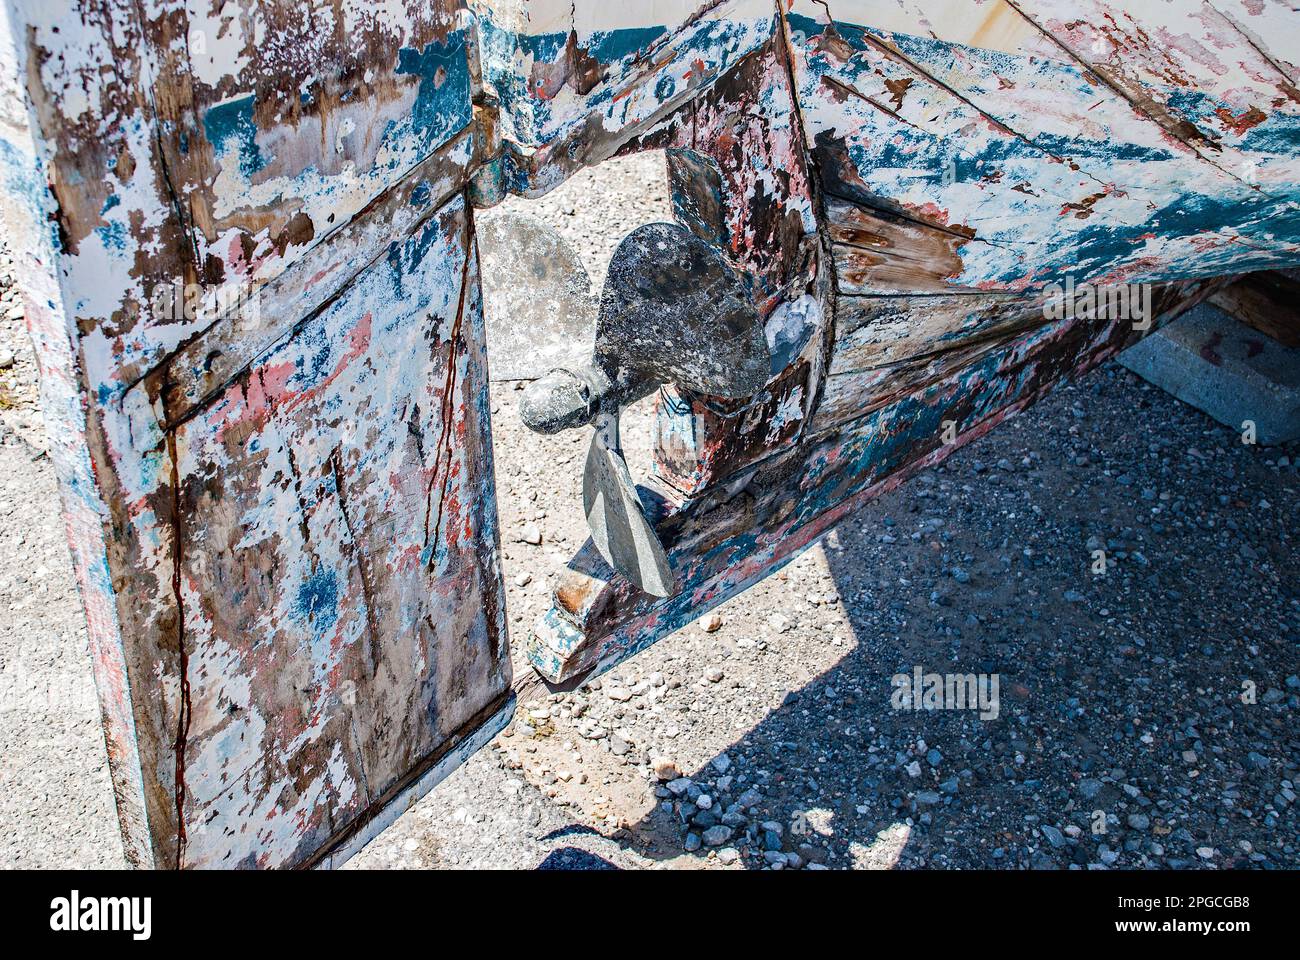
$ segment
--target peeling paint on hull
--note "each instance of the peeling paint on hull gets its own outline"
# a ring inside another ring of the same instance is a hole
[[[418,796],[510,713],[510,679],[500,583],[484,347],[471,214],[462,195],[482,146],[471,124],[473,26],[456,3],[437,0],[405,9],[345,1],[316,10],[309,24],[296,4],[242,0],[213,11],[195,3],[5,2],[5,92],[28,109],[0,126],[6,228],[20,239],[27,304],[40,357],[46,412],[88,622],[120,819],[130,862],[157,867],[296,866],[339,857],[379,829],[391,804]],[[151,298],[157,287],[198,289],[191,313],[159,315]]]
[[[663,0],[646,6],[563,0],[337,2],[303,10],[289,1],[0,0],[0,212],[15,240],[70,543],[87,616],[115,794],[129,861],[144,866],[288,866],[337,864],[503,724],[513,705],[502,608],[473,204],[545,192],[582,167],[634,150],[665,149],[677,218],[740,272],[779,359],[758,395],[726,401],[666,385],[658,409],[654,515],[683,592],[655,602],[612,575],[591,548],[580,552],[529,642],[529,656],[544,676],[568,680],[608,668],[779,566],[857,504],[935,462],[1138,335],[1125,321],[1046,318],[1043,286],[1051,281],[1153,283],[1162,319],[1213,293],[1227,275],[1300,264],[1300,27],[1290,0],[1184,0],[1126,5],[1106,0]],[[157,287],[195,288],[194,310],[160,316]],[[939,442],[944,419],[959,423],[957,445]]]

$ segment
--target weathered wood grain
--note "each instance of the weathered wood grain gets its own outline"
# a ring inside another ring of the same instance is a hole
[[[474,148],[474,136],[468,129],[439,148],[398,183],[373,200],[366,209],[317,242],[279,272],[218,317],[150,375],[149,393],[163,396],[170,424],[185,418],[195,406],[210,398],[260,353],[344,289],[356,276],[388,251],[395,238],[407,236],[414,227],[463,189],[465,165]]]
[[[942,278],[951,288],[1026,289],[1066,274],[1117,281],[1144,281],[1264,268],[1293,261],[1300,239],[1300,168],[1281,157],[1255,184],[1207,160],[1045,35],[1032,20],[1001,0],[977,8],[938,0],[890,6],[848,1],[830,4],[832,24],[822,3],[795,0],[789,20],[802,111],[828,193],[985,241],[962,246],[960,272],[945,257]],[[1296,105],[1284,98],[1257,139],[1289,142],[1297,118]]]
[[[455,0],[381,7],[350,0],[310,9],[274,0],[229,3],[5,0],[3,78],[25,110],[0,124],[0,167],[8,226],[27,242],[22,280],[42,366],[46,409],[90,630],[110,761],[129,861],[143,866],[294,865],[356,847],[383,818],[379,807],[425,788],[475,734],[468,722],[500,723],[508,681],[500,610],[482,335],[470,227],[460,192],[478,150],[471,124],[471,27]],[[151,298],[160,287],[196,286],[198,310],[160,316]],[[258,324],[219,305],[231,287],[261,298]]]
[[[969,245],[986,243],[962,232],[940,228],[887,211],[828,196],[825,201],[827,231],[833,244],[836,287],[839,292],[850,295],[982,292],[979,287],[963,287],[955,280],[964,270],[962,251]]]
[[[188,700],[184,863],[197,866],[282,865],[306,861],[482,710],[505,694],[511,676],[498,590],[497,535],[490,446],[482,426],[486,392],[476,270],[467,259],[468,230],[463,201],[456,200],[348,286],[339,299],[265,355],[176,432],[183,521],[180,544]]]
[[[688,105],[716,79],[773,37],[776,10],[770,0],[668,0],[650,5],[620,5],[560,0],[518,0],[479,4],[484,82],[499,96],[503,137],[507,142],[507,161],[502,171],[510,190],[534,196],[548,191],[580,167],[613,157],[623,144]]]
[[[1300,275],[1295,271],[1271,271],[1255,274],[1248,274],[1217,293],[1211,300],[1214,304],[1245,324],[1292,348],[1300,347]]]

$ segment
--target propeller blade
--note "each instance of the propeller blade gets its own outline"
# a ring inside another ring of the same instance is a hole
[[[770,375],[770,360],[765,333],[757,310],[740,274],[724,260],[718,251],[679,224],[650,223],[631,231],[619,245],[611,262],[602,294],[596,333],[596,353],[601,356],[615,358],[658,382],[673,382],[702,393],[733,398],[750,396],[762,389]]]
[[[589,448],[583,479],[584,507],[593,542],[606,562],[644,592],[659,597],[671,596],[675,588],[675,581],[664,549],[646,515],[618,442],[618,414],[601,414],[597,417],[595,434]]]
[[[481,274],[491,379],[496,380],[537,379],[552,370],[589,362],[598,310],[598,300],[592,295],[590,278],[575,250],[559,233],[535,218],[517,212],[491,212],[480,217],[476,231],[482,264]]]

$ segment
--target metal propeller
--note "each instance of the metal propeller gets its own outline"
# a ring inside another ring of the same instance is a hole
[[[604,559],[644,592],[669,597],[676,587],[668,559],[632,480],[619,440],[619,419],[622,408],[670,382],[704,394],[729,398],[747,397],[761,390],[770,375],[770,359],[761,319],[740,276],[715,249],[678,224],[654,223],[638,227],[624,238],[614,254],[603,287],[589,360],[560,366],[531,384],[520,401],[523,421],[530,429],[547,434],[592,423],[595,427],[583,478],[584,508],[594,544]],[[586,274],[555,282],[557,289],[578,290]],[[553,242],[539,242],[535,256],[546,258]],[[578,313],[584,308],[576,296],[564,309]],[[553,258],[542,273],[555,278],[558,265]]]

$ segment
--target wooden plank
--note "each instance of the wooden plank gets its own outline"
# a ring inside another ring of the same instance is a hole
[[[506,694],[510,675],[499,581],[490,446],[483,425],[487,405],[483,339],[463,201],[456,201],[346,288],[339,299],[265,355],[176,432],[181,515],[180,568],[185,650],[183,863],[187,866],[284,866],[305,862],[355,821],[373,816],[385,795],[481,710]]]
[[[954,249],[961,270],[946,258],[941,278],[950,289],[1026,289],[1063,276],[1133,283],[1265,268],[1292,263],[1300,253],[1300,171],[1295,164],[1274,167],[1267,191],[1222,171],[1146,115],[1044,36],[1034,23],[1000,0],[977,10],[942,0],[905,2],[900,8],[853,1],[830,5],[836,20],[829,24],[823,4],[796,0],[788,18],[801,109],[827,192],[871,211],[882,210],[982,241]],[[851,273],[883,268],[872,255],[837,251]],[[1290,124],[1289,106],[1272,123]],[[895,258],[912,251],[899,246]]]
[[[6,117],[0,151],[6,222],[41,372],[42,406],[64,504],[65,525],[83,599],[116,803],[128,862],[145,867],[167,862],[169,848],[153,841],[170,835],[172,754],[164,710],[171,694],[165,682],[175,676],[175,609],[170,598],[171,544],[169,470],[160,433],[147,401],[138,404],[124,397],[124,386],[142,366],[141,358],[161,356],[184,337],[184,324],[153,325],[142,308],[154,283],[169,283],[181,273],[186,256],[169,224],[162,171],[153,150],[154,124],[144,104],[150,54],[136,6],[119,2],[85,10],[77,29],[62,29],[59,5],[9,1],[0,22],[0,70],[19,110]]]
[[[1039,26],[1050,43],[1067,51],[1130,101],[1136,111],[1157,121],[1171,136],[1187,144],[1229,176],[1266,191],[1293,184],[1297,169],[1293,149],[1287,145],[1300,119],[1300,95],[1295,74],[1270,57],[1229,18],[1205,0],[1169,0],[1163,3],[1117,5],[1109,0],[1014,0],[1013,6]],[[1255,4],[1256,9],[1279,5],[1278,0]]]
[[[836,342],[823,394],[812,422],[812,430],[819,433],[862,418],[960,370],[979,363],[1008,344],[1052,327],[1055,301],[1047,295],[1012,297],[989,295],[910,297],[840,297],[837,302]],[[1169,284],[1150,287],[1150,315],[1137,316],[1103,306],[1097,312],[1121,325],[1146,333],[1182,309],[1186,292],[1184,284]],[[1141,300],[1145,291],[1136,288],[1126,292]]]
[[[150,375],[149,391],[163,396],[170,422],[178,422],[225,385],[255,357],[340,293],[354,278],[388,250],[394,239],[405,236],[464,187],[463,171],[475,145],[472,133],[468,129],[438,149],[407,177],[379,196],[361,213],[300,254],[293,262],[284,264],[281,271],[240,298]]]
[[[488,4],[481,12],[484,82],[495,90],[501,103],[503,136],[510,144],[503,173],[509,189],[532,196],[547,192],[582,166],[595,164],[614,155],[625,143],[685,107],[711,83],[773,38],[776,11],[768,0],[667,0],[650,4],[571,3],[566,0],[518,0],[514,3]]]
[[[1283,272],[1272,271],[1247,275],[1219,292],[1210,301],[1238,320],[1289,347],[1300,347],[1300,280]]]
[[[1177,217],[1182,200],[1189,195],[1232,196],[1238,204],[1260,205],[1266,202],[1237,171],[1225,168],[1220,158],[1177,136],[1157,116],[1137,108],[1134,102],[1031,17],[1042,4],[997,0],[959,11],[948,0],[902,0],[911,29],[889,34],[891,41],[929,76],[955,90],[987,116],[1028,139],[1047,146],[1068,163],[1077,165],[1122,198],[1146,204],[1152,223]],[[1095,204],[1074,211],[1075,218],[1091,219]],[[1127,16],[1112,3],[1104,16]],[[1102,208],[1114,216],[1114,203]]]
[[[171,193],[184,200],[177,212],[193,249],[193,280],[214,286],[239,285],[256,290],[364,210],[472,123],[470,53],[475,38],[461,18],[459,0],[439,0],[413,5],[328,4],[306,16],[294,4],[248,0],[213,5],[202,0],[172,0],[148,21],[147,34],[157,54],[156,75],[151,81],[161,156]],[[453,179],[463,180],[471,151],[448,152]]]
[[[128,860],[140,866],[289,865],[340,856],[334,833],[362,843],[386,799],[416,796],[474,738],[466,717],[498,718],[506,689],[478,298],[461,189],[477,148],[470,134],[471,36],[457,0],[440,0],[411,9],[344,0],[310,10],[279,0],[237,0],[233,3],[2,0],[0,78],[20,111],[0,111],[0,189],[38,348],[48,428],[88,622],[114,786]],[[219,304],[230,289],[261,297],[263,325],[246,326]],[[153,306],[159,288],[197,288],[200,310],[162,315]],[[263,416],[217,429],[217,419],[256,396]],[[424,516],[434,517],[425,561],[393,555],[424,535]],[[291,452],[303,499],[283,469]],[[356,680],[358,646],[372,673]]]
[[[858,418],[931,382],[937,381],[1030,330],[1046,326],[1042,297],[969,296],[838,298],[836,339],[823,395],[813,420],[813,430],[818,432],[848,420]]]
[[[963,252],[968,245],[980,246],[986,242],[959,231],[947,230],[901,216],[884,209],[876,209],[831,196],[825,199],[827,230],[832,241],[837,291],[851,295],[981,292],[981,288],[961,285],[959,279],[964,269]]]

